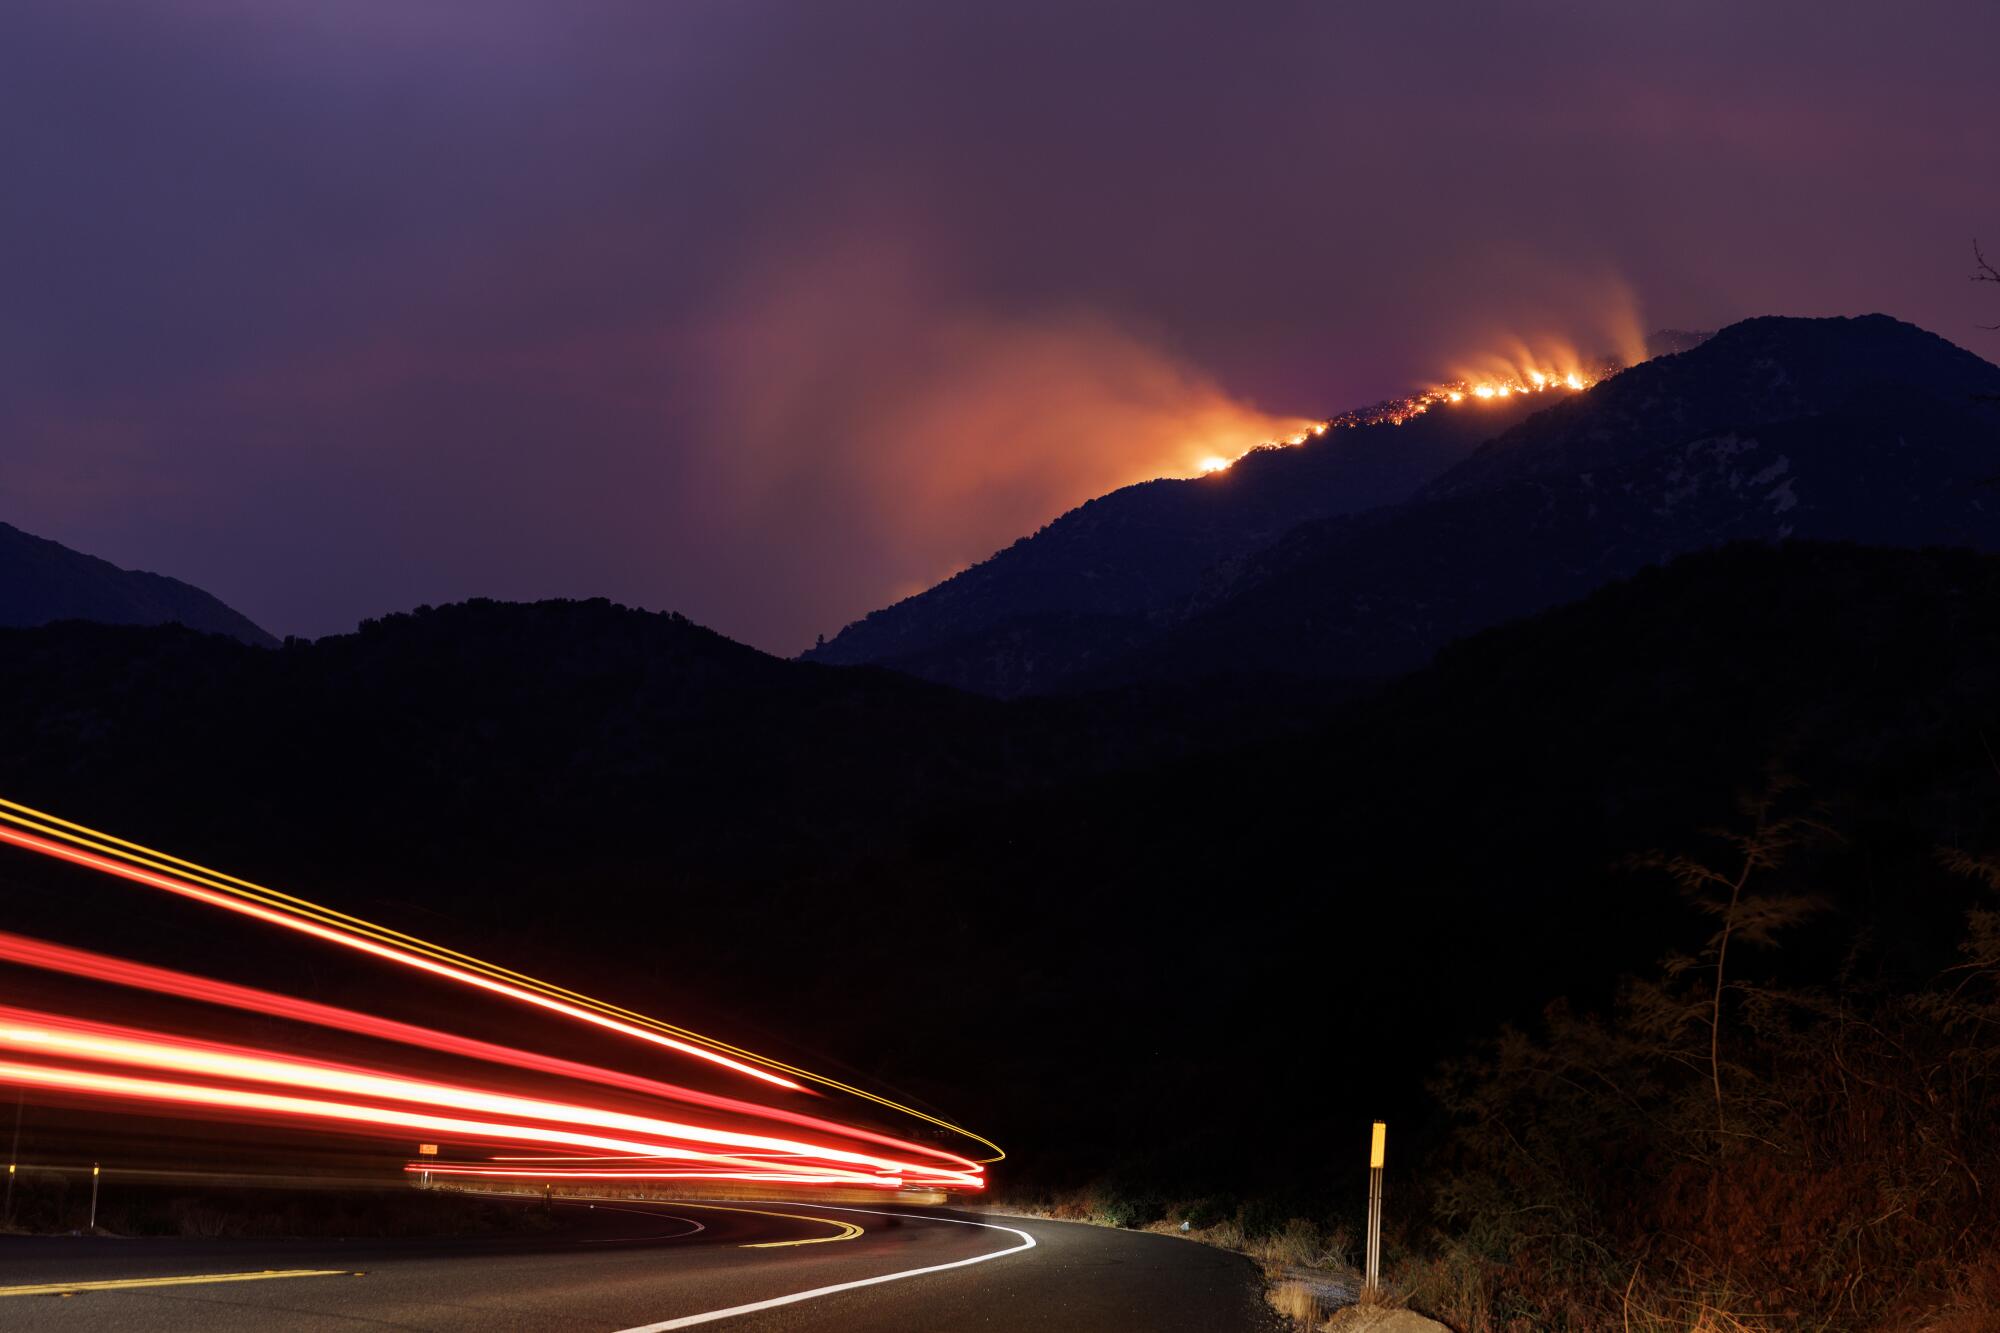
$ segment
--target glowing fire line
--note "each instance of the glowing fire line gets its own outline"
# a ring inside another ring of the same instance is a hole
[[[1498,402],[1524,396],[1554,393],[1559,396],[1588,389],[1622,367],[1608,358],[1592,366],[1573,356],[1564,356],[1553,362],[1522,365],[1498,374],[1470,375],[1445,381],[1406,397],[1392,399],[1322,421],[1283,440],[1270,440],[1234,457],[1211,453],[1196,463],[1200,476],[1226,472],[1241,458],[1261,450],[1301,445],[1334,429],[1381,425],[1400,425],[1442,406]]]

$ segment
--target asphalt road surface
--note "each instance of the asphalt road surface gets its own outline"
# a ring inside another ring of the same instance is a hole
[[[1255,1268],[1244,1258],[1175,1238],[988,1214],[885,1206],[872,1210],[730,1200],[713,1203],[558,1202],[570,1224],[545,1236],[411,1241],[118,1239],[81,1237],[0,1237],[0,1329],[249,1331],[390,1328],[434,1330],[663,1330],[697,1326],[728,1330],[1029,1330],[1070,1333],[1274,1330]]]

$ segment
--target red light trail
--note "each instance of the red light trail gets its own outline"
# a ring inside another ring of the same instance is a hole
[[[449,1122],[460,1133],[509,1141],[599,1148],[638,1156],[699,1159],[740,1168],[768,1171],[768,1163],[736,1159],[736,1150],[828,1165],[811,1172],[840,1171],[843,1184],[855,1170],[921,1176],[922,1183],[977,1188],[976,1168],[946,1170],[804,1141],[666,1120],[610,1109],[436,1082],[246,1048],[0,1007],[0,1049],[38,1056],[207,1077],[223,1084],[261,1084],[357,1098],[342,1111],[325,1109],[332,1104],[297,1102],[296,1115],[363,1119],[368,1112],[387,1117],[382,1123],[403,1123],[384,1104],[446,1109],[506,1119],[483,1122],[476,1132],[465,1122]],[[172,1084],[176,1091],[156,1093],[165,1100],[228,1106],[238,1094],[231,1086]],[[241,1103],[246,1110],[277,1110],[259,1095]],[[647,1138],[626,1139],[579,1131],[576,1127]],[[96,1085],[107,1091],[136,1084],[106,1083]],[[444,1129],[443,1120],[417,1128]]]
[[[855,1125],[242,985],[0,932],[0,961],[462,1059],[497,1070],[563,1080],[561,1099],[490,1085],[489,1076],[467,1082],[415,1077],[388,1069],[12,1007],[0,1007],[0,1050],[21,1058],[0,1060],[0,1083],[155,1114],[264,1123],[403,1142],[412,1132],[464,1145],[584,1151],[587,1156],[494,1159],[540,1162],[534,1169],[428,1159],[409,1168],[444,1175],[647,1181],[715,1181],[845,1187],[981,1190],[985,1167],[978,1160]],[[790,1073],[956,1130],[941,1120],[825,1078],[734,1048],[410,937],[1,801],[0,841],[271,925],[491,995],[637,1039],[791,1092],[805,1089]],[[588,1088],[617,1089],[632,1105],[586,1100]],[[700,1122],[683,1119],[672,1107],[699,1108]],[[169,873],[167,861],[195,873]]]
[[[785,1089],[804,1091],[794,1080],[745,1063],[715,1051],[645,1029],[571,1003],[344,930],[216,892],[211,889],[52,842],[6,827],[0,827],[0,840],[285,928],[443,978],[545,1009],[714,1063]]]
[[[612,1087],[658,1099],[759,1118],[870,1142],[942,1161],[961,1171],[979,1171],[979,1164],[963,1156],[815,1116],[669,1084],[637,1075],[505,1046],[377,1016],[0,932],[0,961],[203,1002],[452,1055]]]

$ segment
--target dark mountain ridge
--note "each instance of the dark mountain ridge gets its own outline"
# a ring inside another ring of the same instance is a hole
[[[1225,471],[1194,479],[1161,479],[1130,486],[1087,502],[979,564],[913,597],[872,613],[806,654],[806,659],[835,665],[869,663],[1001,698],[1055,689],[1062,681],[1103,667],[1150,641],[1157,622],[1175,619],[1208,570],[1274,542],[1300,523],[1401,503],[1497,433],[1532,417],[1549,399],[1530,396],[1436,404],[1413,416],[1409,399],[1393,399],[1334,416],[1330,432],[1297,445],[1256,449]],[[1648,338],[1647,356],[1697,347],[1709,334],[1668,329]],[[1599,373],[1614,373],[1618,362],[1607,359]]]
[[[805,655],[811,661],[841,666],[873,662],[992,695],[1020,694],[1111,648],[1157,611],[1172,607],[1191,593],[1202,573],[1217,562],[1273,542],[1300,522],[1401,501],[1506,425],[1524,418],[1533,407],[1524,400],[1434,411],[1396,426],[1387,423],[1340,428],[1299,445],[1256,449],[1224,471],[1194,479],[1160,479],[1129,486],[1087,502],[982,562],[915,596],[872,613]],[[947,665],[988,635],[999,645],[1026,626],[1068,637],[1076,646],[1020,679],[968,663],[963,672]]]
[[[1481,628],[1575,599],[1604,583],[1681,554],[1732,541],[1807,538],[1912,547],[1942,543],[2000,550],[2000,491],[1988,483],[2000,466],[2000,414],[1973,401],[2000,388],[2000,370],[1938,337],[1880,315],[1850,320],[1758,319],[1727,328],[1696,350],[1643,364],[1514,428],[1438,479],[1407,505],[1303,525],[1266,549],[1212,571],[1177,623],[1086,680],[1188,678],[1230,672],[1378,678],[1419,667],[1444,644]]]
[[[178,623],[202,632],[220,634],[259,646],[276,646],[277,639],[210,594],[185,582],[150,572],[124,570],[108,562],[0,523],[0,626],[29,627],[62,620],[83,620],[110,624],[147,625]]]
[[[193,838],[231,847],[245,825],[288,850],[293,873],[324,856],[342,872],[359,870],[323,832],[327,821],[378,828],[385,839],[428,848],[433,826],[459,829],[452,859],[488,867],[528,851],[616,841],[641,825],[670,850],[661,861],[696,879],[750,859],[811,861],[831,846],[894,845],[936,791],[988,798],[1055,772],[1092,772],[1215,747],[1237,730],[1290,726],[1314,714],[1309,700],[1235,710],[1191,699],[1144,697],[1145,725],[1128,725],[1122,711],[1041,700],[1021,709],[880,669],[828,667],[775,658],[673,614],[638,611],[598,599],[519,604],[477,600],[366,620],[355,632],[261,650],[175,626],[139,628],[65,622],[34,629],[0,629],[0,694],[23,704],[0,712],[0,795],[55,809],[94,807],[104,824],[162,843]],[[184,783],[191,754],[210,777],[192,792]]]
[[[1959,405],[1994,389],[2000,369],[1931,332],[1882,314],[1831,318],[1757,317],[1729,326],[1692,349],[1641,363],[1493,437],[1470,456],[1419,490],[1417,500],[1449,499],[1519,481],[1570,477],[1641,458],[1659,449],[1709,436],[1829,413],[1865,390],[1887,403],[1899,392]]]
[[[422,846],[426,821],[486,832],[513,847],[586,839],[640,813],[689,866],[739,854],[721,812],[755,805],[787,812],[767,844],[811,847],[823,832],[872,818],[890,824],[899,795],[935,784],[983,790],[979,741],[996,704],[881,671],[835,671],[776,659],[674,615],[637,612],[602,601],[511,604],[477,601],[386,616],[343,634],[260,652],[168,627],[141,631],[75,623],[0,632],[0,686],[38,705],[0,720],[0,789],[58,808],[128,786],[170,791],[190,751],[209,753],[236,801],[181,812],[172,822],[217,833],[242,820],[286,827],[282,811],[334,810]],[[162,809],[142,802],[115,817],[144,831]],[[293,827],[301,849],[323,843],[304,826]]]
[[[1416,668],[1451,639],[1582,596],[1602,584],[1686,553],[1737,540],[1817,539],[1912,547],[1941,544],[2000,550],[2000,495],[1987,485],[1997,458],[1992,424],[1964,408],[1861,390],[1852,400],[1829,413],[1696,440],[1578,477],[1502,483],[1484,491],[1366,515],[1347,523],[1305,526],[1206,587],[1189,618],[1111,665],[1121,678],[1186,678],[1226,672],[1380,678]]]
[[[2000,541],[1993,495],[1977,483],[2000,469],[1993,442],[2000,415],[1974,400],[2000,392],[2000,369],[1930,333],[1882,315],[1831,319],[1755,318],[1710,335],[1657,335],[1662,354],[1537,411],[1520,409],[1490,438],[1473,442],[1465,424],[1492,418],[1437,411],[1404,424],[1338,432],[1327,442],[1251,455],[1230,472],[1196,482],[1153,483],[1094,501],[973,571],[853,626],[815,659],[865,661],[1001,697],[1235,673],[1365,680],[1414,668],[1451,638],[1564,601],[1673,555],[1733,540],[1802,536],[1898,545],[1946,541],[1988,548]],[[1328,502],[1330,490],[1359,501],[1387,490],[1345,486],[1339,471],[1415,443],[1398,481],[1435,468],[1436,474],[1374,507]]]

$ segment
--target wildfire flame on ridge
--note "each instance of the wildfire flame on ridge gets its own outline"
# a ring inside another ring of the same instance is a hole
[[[1438,407],[1506,401],[1522,395],[1563,395],[1583,391],[1623,369],[1625,363],[1614,357],[1586,359],[1570,351],[1539,359],[1522,353],[1497,361],[1484,371],[1468,371],[1407,396],[1389,399],[1321,421],[1284,439],[1268,441],[1233,458],[1213,454],[1198,463],[1201,475],[1224,472],[1242,457],[1257,450],[1298,446],[1333,429],[1385,425],[1399,426]]]

